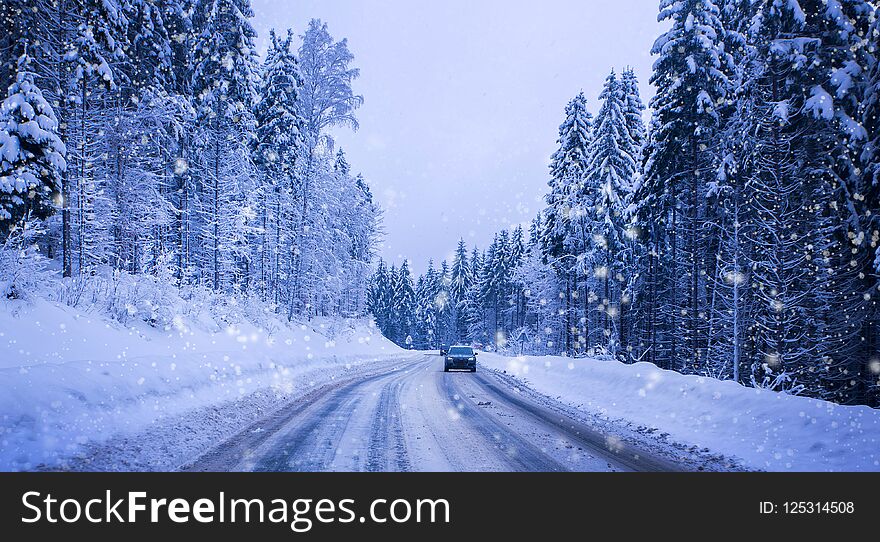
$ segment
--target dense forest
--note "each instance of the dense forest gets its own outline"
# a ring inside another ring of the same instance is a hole
[[[659,18],[671,26],[655,43],[650,124],[646,128],[635,74],[630,70],[608,75],[593,117],[582,93],[567,105],[551,167],[546,207],[529,225],[499,232],[485,251],[459,244],[452,262],[431,263],[423,276],[413,279],[407,261],[397,266],[381,262],[371,282],[369,304],[383,333],[402,345],[430,349],[449,342],[470,342],[507,352],[614,358],[628,363],[646,361],[664,368],[850,404],[880,405],[880,157],[880,12],[873,2],[856,0],[661,0]]]
[[[27,297],[39,285],[42,270],[54,268],[63,278],[59,297],[73,305],[82,295],[113,296],[121,277],[148,277],[159,285],[172,285],[191,301],[207,295],[222,303],[255,298],[280,315],[362,315],[381,215],[364,179],[354,173],[328,133],[330,126],[358,127],[354,113],[364,100],[350,88],[358,73],[345,40],[335,41],[321,21],[310,21],[297,50],[292,31],[271,32],[266,53],[258,56],[249,0],[1,0],[0,9],[0,88],[6,90],[0,115],[0,241],[3,245],[0,277],[6,297]],[[133,295],[132,304],[144,303],[143,295]],[[110,292],[95,292],[98,283]]]

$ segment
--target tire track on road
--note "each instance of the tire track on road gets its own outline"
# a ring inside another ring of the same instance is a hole
[[[501,422],[495,417],[488,414],[475,403],[469,399],[467,394],[463,391],[459,377],[474,378],[473,373],[445,373],[440,373],[438,385],[442,393],[454,406],[459,413],[497,450],[514,471],[530,471],[553,472],[568,471],[566,467],[544,452],[538,447]]]

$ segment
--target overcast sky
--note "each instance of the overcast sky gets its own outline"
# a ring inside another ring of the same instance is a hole
[[[360,131],[336,130],[335,139],[345,149],[354,172],[362,172],[385,211],[385,239],[380,251],[385,259],[398,263],[406,257],[416,272],[424,271],[428,259],[448,259],[460,236],[484,249],[496,231],[530,221],[541,208],[547,188],[549,156],[553,153],[566,102],[583,89],[591,112],[597,112],[597,97],[609,70],[632,66],[638,74],[645,104],[654,93],[648,82],[652,62],[650,47],[666,26],[657,22],[658,0],[543,0],[536,2],[501,0],[448,0],[418,3],[411,0],[251,0],[257,17],[253,21],[262,41],[271,29],[293,28],[299,36],[311,18],[322,18],[335,38],[347,38],[361,74],[354,87],[366,100],[358,112]]]

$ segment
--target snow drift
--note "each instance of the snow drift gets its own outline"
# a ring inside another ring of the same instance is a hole
[[[345,374],[355,366],[403,352],[380,335],[370,321],[362,320],[319,319],[306,323],[289,323],[272,315],[261,315],[259,326],[246,319],[230,325],[209,311],[171,318],[171,325],[156,327],[137,317],[124,324],[100,311],[87,312],[40,298],[29,302],[7,300],[0,303],[0,470],[23,470],[58,466],[88,446],[121,434],[134,435],[153,424],[189,411],[239,400],[261,389],[283,396],[302,391]]]
[[[709,449],[741,461],[748,468],[773,471],[880,471],[880,411],[863,406],[842,406],[834,403],[741,386],[733,382],[676,373],[645,362],[628,365],[614,361],[528,356],[510,358],[482,352],[479,359],[482,365],[512,375],[543,394],[563,401],[584,411],[665,433],[674,441]]]

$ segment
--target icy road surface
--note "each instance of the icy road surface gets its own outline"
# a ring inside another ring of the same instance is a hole
[[[640,471],[688,470],[692,467],[641,450],[615,436],[603,434],[563,406],[518,385],[504,375],[489,371],[444,373],[442,357],[421,353],[395,360],[387,368],[326,386],[292,401],[269,416],[258,421],[184,467],[188,470],[229,471]]]

